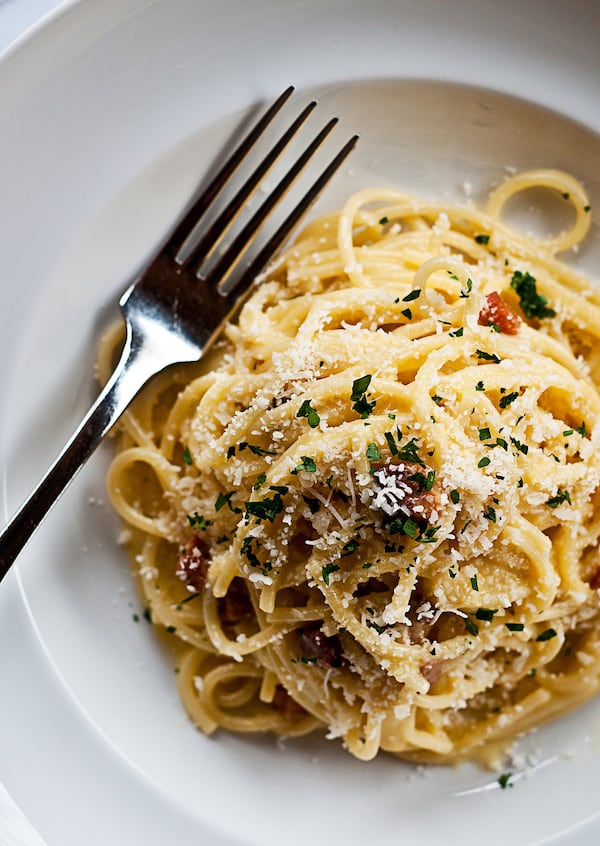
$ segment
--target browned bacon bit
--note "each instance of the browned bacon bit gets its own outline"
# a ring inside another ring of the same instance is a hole
[[[342,666],[342,650],[340,641],[337,636],[330,637],[326,636],[320,628],[312,627],[297,630],[297,636],[303,656],[306,661],[319,664],[325,668],[338,667]]]
[[[203,588],[206,582],[209,564],[209,552],[207,544],[197,535],[192,535],[188,540],[178,556],[175,573],[183,581],[187,582],[187,587],[190,592],[200,592]]]
[[[438,495],[435,484],[428,491],[426,482],[429,474],[433,472],[414,464],[406,463],[395,464],[389,463],[377,470],[374,475],[377,488],[373,502],[373,506],[384,513],[386,520],[392,521],[398,518],[411,519],[421,526],[429,521],[434,511],[439,509]]]
[[[430,686],[434,686],[440,679],[444,672],[446,661],[442,660],[428,663],[421,666],[420,671],[423,677],[429,682]]]
[[[506,334],[514,335],[518,333],[521,322],[520,318],[512,309],[501,297],[498,292],[494,291],[486,296],[486,302],[479,314],[478,321],[479,325],[497,327],[499,332]]]
[[[273,706],[279,711],[286,720],[292,721],[299,720],[307,714],[306,710],[297,702],[293,698],[282,685],[277,685],[272,702]]]
[[[246,587],[242,579],[234,578],[229,587],[227,593],[224,597],[218,599],[218,611],[221,622],[224,626],[234,625],[242,621],[251,617],[253,613],[253,607]]]

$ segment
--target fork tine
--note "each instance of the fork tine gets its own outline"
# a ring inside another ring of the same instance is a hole
[[[174,259],[188,236],[195,227],[215,198],[262,134],[292,94],[295,86],[290,86],[283,92],[267,110],[224,163],[209,184],[177,225],[162,249],[161,254]]]
[[[200,276],[206,285],[216,287],[232,268],[259,228],[282,198],[288,189],[338,122],[339,118],[332,118],[317,135],[267,197],[258,209],[207,273]]]
[[[303,110],[259,164],[240,188],[232,199],[206,230],[200,239],[187,254],[185,250],[185,241],[182,246],[183,256],[177,259],[182,268],[201,258],[206,259],[219,243],[242,209],[244,203],[252,194],[278,158],[318,104],[312,100]]]
[[[324,188],[344,162],[355,146],[359,139],[359,135],[353,135],[333,159],[274,233],[231,287],[230,291],[240,288],[249,288],[252,283],[265,268],[275,253],[284,242],[297,224],[314,203]]]

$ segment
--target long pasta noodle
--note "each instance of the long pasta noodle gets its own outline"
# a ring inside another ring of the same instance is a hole
[[[578,180],[559,171],[535,170],[506,179],[491,194],[487,208],[429,201],[388,189],[359,191],[340,212],[315,219],[265,273],[234,324],[228,325],[208,363],[174,369],[155,379],[124,417],[108,479],[110,498],[126,525],[129,552],[148,614],[173,646],[181,696],[190,717],[202,730],[265,731],[294,736],[321,728],[365,761],[384,750],[412,760],[442,762],[477,755],[578,705],[596,693],[600,684],[600,393],[600,295],[587,278],[558,255],[582,242],[591,224],[589,202]],[[572,227],[541,239],[511,227],[503,215],[509,198],[529,188],[547,188],[573,207]],[[99,354],[100,376],[105,379],[117,341],[113,332]]]

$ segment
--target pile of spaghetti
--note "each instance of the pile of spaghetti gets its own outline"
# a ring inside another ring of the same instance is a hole
[[[471,205],[439,204],[389,190],[363,191],[350,198],[341,212],[313,221],[268,271],[206,365],[169,371],[156,379],[124,417],[108,481],[111,500],[127,526],[126,540],[150,617],[174,644],[180,694],[191,717],[202,730],[270,731],[291,737],[322,727],[358,758],[371,759],[381,749],[419,761],[445,761],[473,755],[488,744],[504,742],[588,699],[600,687],[600,394],[600,294],[576,271],[555,257],[580,242],[590,225],[589,203],[579,182],[558,171],[538,171],[511,176],[494,191],[484,212]],[[573,226],[555,237],[538,239],[510,228],[500,215],[511,195],[537,185],[556,192],[573,207]],[[109,338],[101,356],[101,371],[107,371],[112,342]]]

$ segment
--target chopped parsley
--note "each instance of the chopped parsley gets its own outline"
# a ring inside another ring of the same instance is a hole
[[[478,468],[483,468],[489,465],[491,460],[490,459],[488,456],[481,458],[479,462],[478,463]]]
[[[384,434],[389,448],[392,455],[398,455],[398,448],[394,439],[394,435],[390,432],[385,432]]]
[[[527,456],[529,449],[528,445],[522,443],[517,439],[511,436],[510,440],[512,444],[516,447],[518,451]]]
[[[465,619],[465,626],[468,632],[473,636],[478,636],[479,632],[479,627],[474,621],[469,618]]]
[[[491,522],[496,523],[497,519],[495,510],[492,506],[487,506],[482,515]]]
[[[212,520],[207,520],[203,515],[199,515],[198,512],[194,512],[194,514],[188,514],[187,517],[190,527],[195,528],[202,530],[206,530],[206,528],[212,524]]]
[[[320,421],[320,417],[318,413],[311,403],[310,399],[304,400],[296,414],[297,419],[298,418],[306,417],[308,423],[311,428],[318,428]]]
[[[427,477],[422,472],[417,472],[408,477],[411,480],[416,482],[419,487],[419,490],[431,491],[435,483],[436,471],[432,470],[427,473]]]
[[[193,461],[189,447],[186,447],[183,454],[183,460],[186,465],[191,466],[193,463]]]
[[[544,642],[549,640],[557,636],[557,632],[552,628],[548,628],[541,633],[537,636],[536,641],[540,642]]]
[[[476,235],[474,240],[479,244],[483,245],[487,245],[489,242],[490,236],[486,234],[479,234],[477,235]]]
[[[559,488],[556,495],[547,500],[546,504],[550,506],[550,508],[557,508],[561,503],[567,502],[570,506],[572,503],[569,491],[565,489],[565,490]]]
[[[484,391],[485,389],[485,387],[483,381],[479,380],[475,387],[476,392],[477,391]]]
[[[523,631],[524,629],[524,624],[522,623],[506,623],[505,625],[508,630],[511,631]]]
[[[366,451],[366,456],[370,462],[378,462],[381,458],[381,454],[379,449],[376,443],[372,442],[368,444]]]
[[[415,289],[411,291],[401,300],[404,302],[409,302],[418,299],[421,293],[421,289]]]
[[[478,608],[475,615],[477,619],[482,620],[487,622],[491,622],[494,616],[497,612],[497,609]]]
[[[409,463],[415,463],[425,467],[424,463],[417,452],[417,443],[416,438],[412,438],[410,441],[398,450],[398,455],[400,459]]]
[[[301,461],[291,472],[295,475],[302,471],[313,473],[316,472],[316,464],[313,458],[308,456],[302,456]]]
[[[553,309],[548,307],[548,299],[537,291],[536,279],[527,272],[516,270],[513,274],[510,285],[516,292],[520,300],[520,306],[527,317],[531,319],[536,318],[541,319],[555,317],[556,313]]]
[[[479,349],[476,349],[477,358],[482,360],[491,361],[495,363],[500,363],[501,360],[496,354],[487,352]]]
[[[449,494],[451,502],[454,504],[458,504],[460,497],[459,491],[455,489],[453,489]]]
[[[401,311],[401,314],[409,320],[409,321],[412,320],[412,312],[410,308],[406,308]]]
[[[472,590],[479,592],[477,574],[476,574],[470,578],[470,582]]]
[[[263,485],[266,480],[266,473],[262,473],[257,476],[257,478],[255,484],[254,484],[252,489],[257,490]]]
[[[504,395],[499,402],[499,406],[501,409],[505,409],[513,402],[519,397],[519,392],[515,391]]]
[[[283,511],[283,501],[280,493],[277,491],[273,497],[267,497],[261,500],[253,501],[249,501],[245,503],[246,515],[255,517],[258,521],[266,520],[270,522],[274,521],[276,515]]]
[[[490,439],[491,435],[490,430],[488,427],[483,428],[479,429],[479,440],[482,441]]]
[[[330,586],[330,575],[340,569],[339,565],[334,563],[330,563],[322,566],[322,576],[326,586]]]
[[[372,377],[371,373],[366,375],[353,381],[351,394],[352,408],[364,419],[370,415],[376,405],[376,401],[369,402],[366,397],[366,393],[370,384]]]
[[[433,543],[437,541],[436,534],[439,530],[441,526],[434,526],[436,527],[429,526],[420,536],[418,539],[418,543]]]
[[[506,789],[507,787],[511,787],[514,785],[510,781],[513,775],[510,771],[501,775],[498,779],[498,783],[502,789]]]
[[[231,499],[235,492],[231,491],[226,494],[219,492],[216,500],[214,506],[216,512],[220,511],[227,504],[232,511]]]
[[[473,285],[473,281],[469,278],[466,284],[466,289],[461,290],[460,294],[460,298],[468,298],[472,290]],[[455,276],[451,278],[459,278]]]

